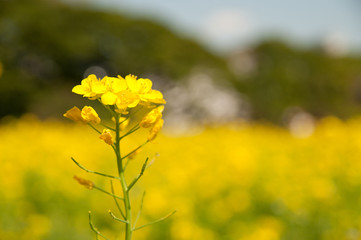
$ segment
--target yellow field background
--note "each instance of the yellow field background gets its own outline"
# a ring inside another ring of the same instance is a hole
[[[270,125],[237,123],[220,126],[209,126],[192,133],[174,136],[167,128],[156,140],[145,147],[129,165],[128,180],[132,179],[139,171],[144,160],[148,155],[153,162],[132,192],[133,214],[138,210],[142,193],[147,190],[140,225],[166,215],[173,210],[178,210],[175,215],[163,222],[135,232],[134,239],[216,240],[338,239],[361,239],[361,119],[355,118],[344,122],[332,117],[318,121],[313,135],[302,139],[293,137],[287,130]],[[88,190],[73,180],[73,174],[93,181],[96,185],[109,190],[109,180],[80,170],[71,160],[71,156],[89,169],[113,174],[117,173],[113,150],[98,138],[98,134],[85,126],[52,120],[42,121],[30,116],[25,116],[18,120],[5,120],[0,126],[0,212],[0,240],[41,239],[95,239],[88,225],[88,210],[92,211],[94,224],[102,233],[112,239],[122,239],[122,224],[113,220],[108,214],[109,209],[119,216],[112,198],[94,189]],[[123,148],[125,153],[142,143],[145,136],[140,133],[124,139]],[[120,186],[116,185],[116,190],[119,194]]]

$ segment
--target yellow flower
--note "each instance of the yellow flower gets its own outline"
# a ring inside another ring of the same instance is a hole
[[[116,94],[122,91],[127,89],[127,85],[125,80],[123,79],[111,77],[107,77],[107,76],[103,78],[101,82],[103,83],[106,89],[106,92],[101,96],[101,100],[103,104],[108,105],[114,105],[117,101],[117,96]]]
[[[143,118],[139,124],[140,126],[144,128],[148,128],[150,127],[156,122],[160,119],[162,118],[162,113],[164,109],[164,106],[159,106],[151,111]]]
[[[166,102],[164,98],[163,100],[163,94],[159,91],[151,89],[148,93],[141,95],[141,99],[146,102],[158,104],[165,104]]]
[[[89,106],[84,106],[81,112],[81,114],[82,118],[87,122],[96,123],[94,124],[99,124],[101,120],[96,112],[93,108]]]
[[[129,91],[125,90],[123,91],[119,91],[121,92],[117,93],[117,100],[116,105],[118,109],[116,111],[120,113],[125,114],[127,113],[127,108],[133,108],[137,106],[140,100],[138,95]]]
[[[154,140],[157,135],[163,126],[164,121],[163,119],[159,119],[153,126],[150,130],[148,137],[149,142],[150,141]]]
[[[74,106],[74,107],[69,110],[64,114],[62,115],[65,117],[71,120],[78,122],[84,123],[84,124],[88,122],[84,119],[83,118],[81,114],[81,110],[78,108]]]
[[[125,79],[126,82],[128,86],[129,90],[135,93],[142,94],[147,93],[151,90],[152,84],[151,80],[141,78],[137,80],[137,77],[133,75],[127,75]]]
[[[104,142],[110,145],[112,145],[114,141],[113,140],[113,136],[112,138],[111,131],[108,129],[104,129],[102,133],[99,137],[100,139],[104,140]]]
[[[152,80],[148,79],[141,78],[137,80],[137,77],[133,75],[128,75],[124,78],[127,84],[130,91],[139,95],[140,99],[143,103],[148,103],[165,104],[166,102],[163,98],[163,96],[161,92],[152,89]]]
[[[92,188],[93,190],[94,185],[95,184],[91,181],[75,176],[73,178],[80,184],[91,190]]]
[[[81,81],[81,85],[77,85],[71,90],[75,93],[87,97],[92,100],[97,99],[101,94],[105,93],[106,89],[106,88],[102,82],[98,80],[96,76],[93,73],[86,78]]]

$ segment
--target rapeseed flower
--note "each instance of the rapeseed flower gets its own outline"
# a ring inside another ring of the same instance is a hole
[[[154,140],[154,139],[163,126],[164,121],[163,121],[162,117],[162,113],[164,109],[164,106],[159,106],[151,111],[143,118],[139,124],[140,127],[147,128],[151,128],[149,132],[148,139],[150,141]]]
[[[164,121],[163,119],[159,119],[153,126],[150,130],[148,137],[149,142],[150,141],[154,140],[161,129],[163,127]]]
[[[117,101],[117,96],[116,94],[127,89],[127,85],[124,79],[122,79],[111,77],[107,77],[106,75],[101,81],[102,84],[104,84],[106,90],[104,94],[101,96],[101,100],[104,105],[114,105]]]
[[[153,107],[152,104],[158,105],[166,103],[161,92],[156,90],[152,89],[152,80],[145,78],[141,78],[137,79],[137,77],[133,75],[128,75],[124,78],[118,75],[118,78],[105,76],[104,78],[100,80],[93,74],[82,80],[80,85],[75,86],[72,90],[74,93],[82,95],[92,100],[100,99],[101,103],[105,105],[116,105],[116,111],[124,115],[128,114],[128,108],[133,108],[139,105]]]
[[[112,145],[114,142],[113,138],[111,134],[111,131],[108,129],[104,129],[102,133],[99,137],[101,139],[106,143],[110,145]]]
[[[127,75],[125,79],[126,82],[130,91],[137,94],[140,98],[143,104],[152,103],[160,104],[164,104],[166,103],[161,92],[152,89],[152,84],[151,80],[147,79],[141,78],[137,80],[137,77],[133,75]]]
[[[162,118],[162,113],[164,109],[164,106],[159,106],[148,113],[141,121],[139,125],[144,128],[148,128],[150,127],[154,124],[161,118]]]
[[[85,124],[88,122],[82,117],[81,113],[81,110],[77,107],[75,106],[69,110],[64,114],[62,115],[65,117],[76,122],[79,122]]]
[[[133,108],[137,106],[140,100],[139,95],[127,90],[118,92],[117,97],[116,103],[117,109],[115,110],[119,113],[124,114],[128,114],[127,108]]]
[[[90,106],[86,106],[82,108],[81,115],[84,120],[89,123],[93,123],[98,124],[102,121],[101,120],[98,115],[96,111],[91,107]]]
[[[105,85],[103,88],[102,85],[95,75],[93,73],[86,78],[81,81],[81,85],[76,85],[72,90],[72,92],[77,93],[75,94],[83,95],[83,97],[87,97],[92,100],[96,99],[101,94],[105,92]]]
[[[75,86],[72,91],[77,94],[83,95],[91,100],[98,100],[112,114],[113,126],[109,126],[102,123],[105,128],[102,132],[97,128],[100,126],[94,126],[90,123],[100,124],[101,120],[95,110],[90,106],[84,106],[82,110],[76,107],[74,107],[65,113],[64,116],[75,121],[86,123],[99,134],[99,138],[112,147],[115,153],[118,170],[118,176],[113,176],[103,173],[89,170],[80,164],[73,158],[71,158],[81,169],[102,176],[119,180],[121,184],[123,192],[123,197],[118,196],[105,190],[95,186],[93,182],[78,177],[74,177],[80,184],[90,189],[95,189],[119,199],[123,200],[125,212],[123,213],[119,207],[123,219],[119,218],[110,213],[113,218],[121,222],[125,223],[125,240],[131,240],[134,231],[163,220],[171,216],[174,212],[156,221],[138,227],[134,227],[140,215],[140,211],[132,227],[132,215],[130,198],[129,193],[132,188],[142,176],[148,165],[148,157],[145,161],[139,174],[128,185],[125,179],[124,174],[127,166],[131,159],[133,159],[143,146],[156,137],[163,125],[162,113],[164,108],[161,104],[166,104],[162,94],[158,91],[152,89],[152,81],[144,78],[137,79],[135,75],[127,75],[124,79],[120,76],[117,78],[107,76],[102,79],[98,79],[93,73],[86,78],[82,80],[80,85]],[[130,152],[124,155],[121,152],[121,140],[141,128],[150,128],[147,141],[140,145]],[[143,108],[150,112],[139,121],[140,118],[132,116],[137,112]],[[89,223],[96,236],[100,235],[105,238],[94,226],[91,220],[91,216],[89,211]],[[133,119],[135,123],[127,132],[121,133],[128,125]],[[129,114],[129,110],[137,107],[137,109]],[[114,131],[115,137],[113,138],[111,131]]]

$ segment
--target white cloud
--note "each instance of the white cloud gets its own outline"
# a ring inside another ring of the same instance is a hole
[[[253,28],[251,18],[245,13],[239,9],[220,9],[213,12],[206,17],[202,27],[201,35],[200,37],[204,40],[212,43],[221,47],[233,45],[240,43],[241,39],[247,36]]]

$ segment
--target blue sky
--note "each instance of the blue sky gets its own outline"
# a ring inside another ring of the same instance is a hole
[[[170,28],[178,34],[187,36],[197,40],[213,51],[223,53],[239,48],[243,48],[266,36],[279,36],[298,45],[307,45],[318,44],[328,39],[342,45],[348,51],[361,50],[361,0],[305,0],[301,1],[289,0],[220,0],[216,1],[208,0],[186,0],[178,1],[170,0],[166,1],[158,0],[76,0],[79,2],[99,8],[117,12],[133,17],[149,18]],[[73,2],[75,0],[63,0]]]

